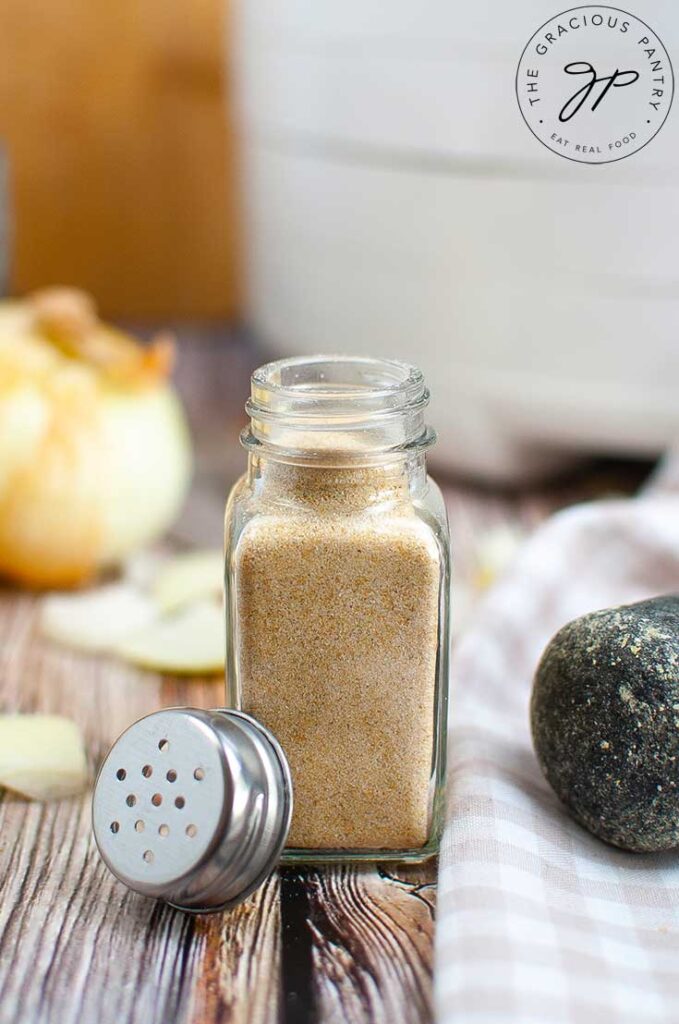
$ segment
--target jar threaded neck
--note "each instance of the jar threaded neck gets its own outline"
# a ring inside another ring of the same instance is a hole
[[[245,406],[251,423],[240,437],[247,450],[285,460],[337,465],[378,461],[426,451],[435,442],[436,434],[425,422],[424,413],[429,401],[429,393],[420,369],[398,361],[346,356],[312,356],[286,359],[266,364],[254,372],[251,379],[251,396]]]

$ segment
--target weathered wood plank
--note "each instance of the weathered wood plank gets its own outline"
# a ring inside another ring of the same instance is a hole
[[[202,943],[193,920],[131,893],[113,879],[99,858],[91,836],[89,797],[35,805],[5,792],[0,806],[0,1021],[102,1021],[159,1022],[177,1018],[188,1007],[192,977],[202,956]],[[2,710],[45,711],[67,714],[80,723],[86,737],[93,772],[110,743],[131,720],[160,706],[170,695],[154,674],[141,673],[109,659],[80,655],[40,640],[35,625],[36,599],[6,591],[0,597],[0,696]],[[202,700],[205,683],[197,683],[194,702]],[[179,693],[167,702],[179,702]]]
[[[196,993],[190,1020],[195,1024],[208,1024],[226,1022],[230,1024],[275,1024],[280,1014],[280,948],[279,877],[275,873],[249,900],[229,913],[197,919],[196,931],[206,939],[200,973],[196,979]]]
[[[387,867],[342,867],[313,873],[309,880],[310,923],[313,945],[313,962],[318,1019],[333,1024],[361,1022],[419,1024],[431,1019],[431,967],[432,961],[435,864],[423,866],[413,879],[405,870],[395,874]]]

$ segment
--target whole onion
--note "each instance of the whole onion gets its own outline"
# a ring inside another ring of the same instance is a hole
[[[99,322],[91,298],[79,292],[55,288],[22,301],[0,302],[0,573],[31,587],[79,585],[161,534],[175,517],[188,489],[191,465],[190,441],[181,404],[168,382],[173,356],[172,342],[164,338],[144,349],[126,335]]]

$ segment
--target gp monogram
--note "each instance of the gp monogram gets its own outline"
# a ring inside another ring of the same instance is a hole
[[[594,5],[574,8],[553,17],[534,33],[521,55],[516,76],[516,93],[523,118],[535,137],[552,151],[571,160],[587,163],[607,163],[619,160],[642,149],[660,130],[670,110],[674,87],[673,69],[667,51],[656,33],[638,18],[617,8]]]

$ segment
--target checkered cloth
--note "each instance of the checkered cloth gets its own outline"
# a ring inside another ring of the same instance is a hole
[[[453,655],[447,823],[441,853],[435,984],[438,1024],[533,1024],[651,1024],[679,1022],[679,853],[633,855],[603,844],[571,820],[543,778],[532,750],[527,713],[532,677],[543,648],[557,628],[585,612],[679,590],[679,481],[676,464],[652,490],[633,500],[592,503],[557,514],[522,548],[512,568],[489,594]]]

